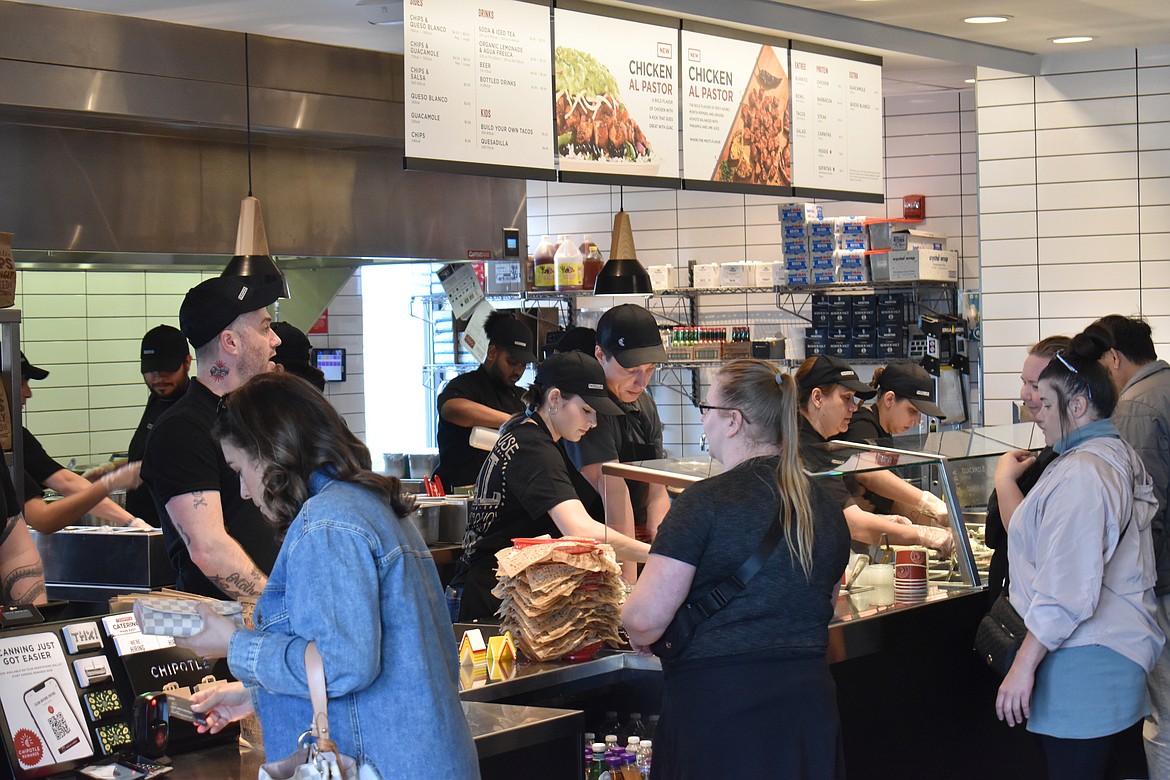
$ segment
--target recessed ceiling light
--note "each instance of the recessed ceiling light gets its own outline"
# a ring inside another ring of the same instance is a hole
[[[1085,36],[1072,36],[1049,38],[1049,42],[1057,44],[1070,44],[1090,42],[1094,40],[1094,36]]]
[[[1001,23],[1009,21],[1012,17],[1007,15],[989,15],[985,16],[974,16],[965,18],[963,22],[971,24],[990,24]]]
[[[976,83],[976,79],[972,78],[964,79],[964,83],[968,84],[972,84]]]

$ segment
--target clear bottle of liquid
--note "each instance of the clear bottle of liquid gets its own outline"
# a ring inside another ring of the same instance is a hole
[[[571,236],[567,236],[562,239],[561,244],[555,255],[555,286],[558,291],[580,290],[582,286],[583,274],[583,260],[582,255]]]
[[[583,273],[582,288],[588,290],[594,289],[597,277],[604,263],[603,257],[591,235],[586,235],[584,241],[579,247],[583,257]]]
[[[650,776],[650,771],[652,760],[652,741],[644,738],[639,744],[639,753],[637,759],[637,768],[643,780],[648,780]]]
[[[616,734],[607,734],[605,737],[605,751],[607,755],[618,748],[618,738]]]
[[[627,738],[627,745],[625,750],[630,753],[636,755],[638,751],[638,746],[640,742],[640,737],[636,735],[632,735]]]
[[[552,290],[555,286],[555,251],[553,243],[548,235],[543,235],[533,253],[534,263],[534,290]]]
[[[621,780],[641,780],[641,775],[637,767],[636,760],[636,754],[629,751],[623,751],[623,761],[621,771]]]
[[[605,757],[605,770],[600,776],[600,780],[622,780],[621,769],[623,763],[623,759],[620,755],[614,754],[610,754]]]
[[[606,769],[605,764],[605,747],[604,743],[594,743],[592,746],[592,758],[586,774],[586,780],[601,780],[602,776]]]

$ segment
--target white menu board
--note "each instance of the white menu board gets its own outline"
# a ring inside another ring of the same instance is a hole
[[[792,49],[791,54],[793,161],[793,180],[797,188],[880,195],[884,192],[881,65],[814,52]]]
[[[552,170],[554,163],[552,126],[548,112],[552,102],[550,61],[551,36],[549,6],[513,0],[407,0],[405,27],[406,157],[489,165]]]
[[[555,12],[555,124],[560,172],[615,176],[677,178],[679,174],[678,115],[678,29],[557,8]]]
[[[682,151],[685,176],[688,181],[718,182],[734,189],[743,184],[773,187],[789,187],[792,181],[791,121],[786,47],[682,30]]]

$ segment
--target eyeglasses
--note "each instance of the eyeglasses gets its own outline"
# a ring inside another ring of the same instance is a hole
[[[1070,371],[1074,374],[1080,376],[1080,372],[1063,356],[1063,350],[1059,350],[1054,356]],[[1093,399],[1091,390],[1086,379],[1085,385],[1085,389],[1089,399],[1091,402]]]
[[[746,416],[740,409],[733,407],[717,406],[700,403],[697,405],[701,414],[705,414],[709,411],[713,410],[736,411],[740,413],[745,424],[750,424],[750,420]]]

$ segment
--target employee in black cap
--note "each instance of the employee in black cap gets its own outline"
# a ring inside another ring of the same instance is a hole
[[[181,331],[169,325],[159,325],[145,333],[140,346],[140,369],[144,382],[150,391],[142,417],[129,445],[128,457],[131,462],[141,461],[145,455],[147,438],[157,420],[186,393],[189,386],[189,372],[192,360],[188,344]],[[161,523],[149,489],[144,485],[126,493],[126,509],[156,527]]]
[[[621,416],[601,418],[597,426],[578,442],[566,444],[566,449],[573,461],[604,500],[606,524],[624,534],[650,540],[669,507],[669,499],[664,486],[604,476],[601,471],[603,463],[613,461],[630,462],[663,457],[663,427],[655,402],[647,389],[658,363],[665,362],[666,354],[655,318],[647,309],[634,304],[624,304],[610,309],[603,314],[597,325],[594,355],[603,367],[609,394],[623,412]],[[626,567],[626,578],[632,581],[636,576],[631,567]]]
[[[305,379],[323,392],[327,383],[323,372],[310,363],[311,351],[311,344],[305,333],[288,322],[272,322],[272,328],[280,339],[280,344],[273,359],[275,370],[290,373]]]
[[[149,524],[131,514],[107,498],[110,493],[135,487],[140,484],[140,463],[130,463],[103,475],[91,481],[66,468],[52,458],[32,433],[24,426],[22,433],[24,472],[22,496],[24,514],[28,527],[41,533],[51,533],[78,522],[85,514],[90,513],[118,526],[148,528]],[[49,371],[31,364],[21,352],[22,405],[34,396],[28,380],[42,381],[49,376]],[[44,500],[43,493],[47,487],[61,494],[62,498],[49,502]]]
[[[591,518],[581,500],[579,487],[588,488],[557,442],[576,442],[603,419],[623,414],[606,389],[604,372],[593,357],[574,351],[555,354],[538,366],[535,381],[524,396],[526,411],[510,419],[501,429],[501,434],[479,474],[460,561],[451,585],[462,592],[459,619],[466,620],[492,617],[501,603],[491,592],[496,583],[496,552],[512,545],[512,538],[528,538],[543,535],[584,537],[612,544],[619,560],[646,561],[650,546],[611,529]]]
[[[532,330],[508,313],[497,311],[487,317],[484,327],[489,343],[486,359],[476,370],[453,378],[439,395],[436,404],[440,418],[437,430],[438,462],[434,472],[446,488],[474,484],[488,453],[470,446],[469,437],[474,426],[497,429],[514,415],[524,410],[523,392],[517,385],[528,364],[536,363]]]
[[[871,405],[858,408],[852,416],[848,430],[839,437],[846,441],[889,444],[891,436],[904,433],[918,424],[922,414],[945,420],[945,414],[935,401],[934,381],[923,367],[911,361],[896,361],[876,370],[869,385],[878,392]],[[928,491],[920,490],[891,472],[858,473],[853,477],[867,490],[866,498],[878,513],[894,512],[896,501],[900,511],[915,521],[945,526],[949,520],[946,503]]]
[[[827,443],[831,440],[839,440],[848,429],[859,399],[868,400],[878,392],[860,381],[855,370],[842,359],[821,355],[806,359],[794,374],[800,390],[799,401],[801,418],[798,422],[802,457],[809,472],[834,471],[846,460]],[[928,546],[948,558],[953,548],[953,542],[947,529],[915,525],[907,517],[894,514],[877,514],[862,508],[842,476],[817,477],[842,506],[853,540],[861,545],[877,545],[883,532],[892,544]]]
[[[241,498],[239,476],[226,464],[221,449],[209,435],[221,397],[255,375],[273,369],[272,357],[280,341],[272,329],[267,307],[284,293],[281,277],[222,276],[206,280],[188,291],[179,310],[180,329],[196,352],[198,370],[185,395],[160,417],[148,438],[142,476],[149,487],[161,520],[167,552],[178,573],[178,589],[217,598],[256,599],[263,589],[279,548],[273,529],[252,501]]]

